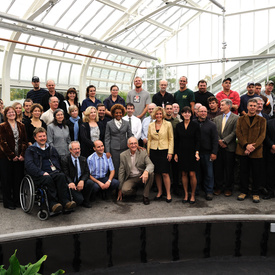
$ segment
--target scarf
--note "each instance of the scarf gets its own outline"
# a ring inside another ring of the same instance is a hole
[[[77,141],[78,139],[79,130],[79,126],[78,122],[80,118],[79,115],[77,118],[74,118],[70,117],[69,119],[73,124],[74,122],[74,140]]]

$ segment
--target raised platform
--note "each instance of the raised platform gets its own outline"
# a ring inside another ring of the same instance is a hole
[[[184,267],[185,261],[214,257],[219,261],[220,257],[238,257],[242,256],[254,257],[261,262],[262,256],[268,257],[271,263],[275,262],[275,234],[270,233],[270,226],[275,220],[275,198],[255,204],[250,197],[242,202],[237,201],[237,192],[231,197],[227,198],[222,195],[214,197],[213,201],[206,201],[203,196],[198,196],[195,205],[182,204],[182,198],[173,195],[173,202],[169,204],[164,201],[158,202],[153,201],[147,206],[143,205],[141,193],[134,199],[121,202],[109,199],[105,201],[98,199],[94,202],[91,209],[77,208],[75,212],[69,214],[52,217],[45,221],[41,221],[36,217],[37,210],[36,206],[31,214],[25,214],[20,208],[13,211],[0,207],[1,230],[0,235],[0,264],[8,265],[8,258],[17,249],[20,262],[25,264],[36,261],[44,254],[49,255],[42,273],[48,274],[60,268],[64,269],[71,274],[79,271],[88,272],[104,274],[107,272],[105,268],[113,266],[116,274],[120,274],[117,270],[126,271],[123,266],[136,265],[135,269],[143,274],[147,267],[144,263],[149,263],[147,272],[157,264],[159,269],[165,263],[181,261],[178,265],[173,265],[170,274],[178,274],[178,270]],[[164,272],[154,274],[168,274]],[[152,192],[151,197],[155,197]]]
[[[75,212],[65,215],[60,215],[50,218],[46,221],[40,221],[37,217],[37,209],[35,206],[31,214],[24,213],[20,208],[13,211],[3,208],[1,203],[0,210],[1,229],[0,234],[0,243],[8,241],[38,237],[55,235],[67,233],[76,233],[94,230],[107,230],[112,229],[156,225],[161,225],[177,223],[207,222],[250,221],[264,221],[275,222],[275,199],[263,200],[257,204],[253,203],[250,196],[244,202],[237,201],[237,192],[232,196],[227,198],[222,195],[214,197],[213,201],[206,201],[202,195],[198,196],[194,205],[187,204],[183,204],[181,198],[174,195],[172,203],[169,204],[164,201],[158,202],[151,200],[151,204],[147,206],[143,205],[141,193],[134,199],[121,202],[117,202],[113,199],[102,200],[97,198],[90,209],[78,207]]]

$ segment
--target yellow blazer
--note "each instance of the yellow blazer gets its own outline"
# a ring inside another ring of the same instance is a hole
[[[155,150],[157,149],[161,150],[168,149],[168,154],[173,154],[174,146],[173,128],[171,122],[164,120],[159,131],[159,133],[157,133],[155,126],[155,122],[150,123],[148,129],[148,143],[147,145],[148,155],[151,148]]]

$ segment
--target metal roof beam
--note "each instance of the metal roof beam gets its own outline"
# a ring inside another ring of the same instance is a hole
[[[81,34],[77,32],[71,31],[61,28],[37,22],[35,22],[19,18],[15,16],[6,14],[2,12],[0,12],[0,18],[1,18],[28,25],[29,25],[40,28],[50,31],[63,34],[90,41],[103,45],[107,47],[111,47],[115,49],[117,49],[140,56],[156,60],[157,58],[131,48],[123,46],[110,42],[103,41],[95,38],[88,35]]]
[[[159,8],[145,16],[137,20],[133,23],[127,26],[121,30],[115,33],[109,37],[108,36],[108,40],[110,40],[116,37],[126,31],[127,31],[132,28],[148,19],[154,15],[164,10],[180,1],[181,0],[176,0],[172,2],[167,2],[164,4],[166,5]]]
[[[227,17],[237,15],[249,13],[255,12],[268,10],[273,9],[275,8],[275,6],[271,6],[269,7],[262,8],[251,10],[241,11],[239,12],[226,14],[225,17]]]
[[[137,55],[119,51],[114,49],[108,48],[98,45],[90,43],[83,41],[77,40],[67,37],[44,32],[36,29],[30,28],[29,28],[0,21],[0,28],[8,29],[11,30],[22,33],[40,37],[49,39],[55,41],[66,43],[68,44],[86,48],[89,49],[93,48],[92,49],[117,55],[140,60],[149,62],[152,59],[145,58]]]
[[[96,0],[96,1],[111,7],[115,9],[119,10],[123,12],[126,12],[127,10],[128,9],[112,1],[108,0]]]

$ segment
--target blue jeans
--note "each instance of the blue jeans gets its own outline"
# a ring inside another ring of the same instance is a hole
[[[118,180],[113,178],[109,187],[108,190],[114,190],[119,187],[119,182]],[[101,188],[97,183],[92,181],[92,193],[96,193],[101,190]],[[103,177],[105,178],[100,178],[96,179],[98,180],[105,184],[108,180],[109,178],[107,177]]]
[[[200,167],[198,175],[198,182],[202,183],[206,194],[211,193],[212,195],[213,191],[214,183],[213,162],[211,161],[210,160],[210,154],[203,154],[201,155],[200,156]]]

